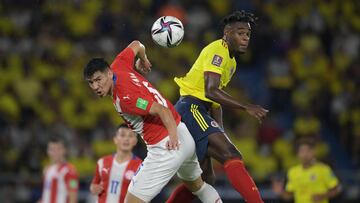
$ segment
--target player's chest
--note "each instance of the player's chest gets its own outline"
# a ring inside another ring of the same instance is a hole
[[[295,181],[300,188],[305,188],[315,186],[321,184],[322,176],[318,172],[314,171],[307,171],[299,173],[296,177],[295,180]]]

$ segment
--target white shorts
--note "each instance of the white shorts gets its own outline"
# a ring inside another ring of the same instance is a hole
[[[189,181],[193,181],[200,177],[202,172],[195,151],[195,143],[190,133],[184,123],[180,122],[177,128],[177,133],[180,143],[179,150],[173,150],[169,151],[166,147],[166,143],[169,139],[168,136],[155,145],[148,145],[147,147],[148,153],[141,166],[129,185],[128,191],[145,202],[150,202],[155,197],[177,172],[178,177],[183,180]]]

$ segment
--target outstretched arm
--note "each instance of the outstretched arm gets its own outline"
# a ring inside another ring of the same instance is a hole
[[[150,114],[155,116],[159,116],[161,120],[168,132],[169,136],[169,140],[166,145],[169,150],[175,150],[179,149],[179,145],[177,133],[177,126],[172,113],[169,109],[154,101],[149,111]]]
[[[128,47],[132,49],[135,55],[136,55],[140,58],[136,61],[135,65],[135,69],[142,74],[145,75],[151,71],[151,64],[147,57],[145,47],[140,41],[136,40],[135,40],[128,45]]]
[[[205,81],[205,94],[206,98],[210,99],[220,104],[225,107],[232,108],[242,109],[245,110],[251,115],[255,117],[261,122],[262,120],[266,115],[268,111],[260,106],[256,105],[248,104],[244,104],[237,101],[230,95],[223,90],[219,89],[221,75],[211,72],[206,72],[204,73]]]

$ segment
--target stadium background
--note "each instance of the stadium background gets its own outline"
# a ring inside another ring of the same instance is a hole
[[[294,0],[290,1],[272,0],[265,1],[255,0],[214,0],[202,1],[186,0],[182,1],[140,0],[125,1],[115,0],[75,0],[71,1],[43,0],[2,0],[0,7],[0,202],[34,202],[40,196],[42,168],[46,162],[46,142],[51,135],[64,136],[68,147],[68,159],[76,166],[81,178],[80,202],[86,202],[91,198],[88,189],[97,158],[104,154],[114,152],[111,137],[115,126],[122,121],[115,112],[109,98],[101,100],[91,93],[82,77],[82,68],[92,56],[104,56],[109,61],[132,40],[139,39],[146,45],[148,56],[153,65],[149,80],[167,97],[174,103],[179,95],[173,77],[186,73],[204,45],[221,36],[219,22],[222,17],[237,9],[253,12],[259,17],[258,25],[254,29],[248,52],[239,59],[239,68],[227,90],[241,101],[252,101],[270,109],[269,116],[261,126],[252,118],[240,111],[224,111],[225,127],[230,137],[243,154],[248,167],[267,201],[279,202],[271,191],[271,179],[282,178],[289,167],[297,163],[293,149],[293,142],[297,137],[310,136],[318,139],[317,156],[332,166],[344,186],[344,192],[332,202],[360,202],[360,196],[360,67],[359,54],[360,34],[360,2],[355,0]],[[185,27],[185,39],[178,47],[170,49],[160,47],[151,42],[150,29],[152,24],[160,15],[174,15],[181,19]],[[216,171],[218,180],[216,186],[226,203],[239,197],[226,180],[221,168],[217,164]],[[175,179],[163,192],[158,199],[167,194],[177,180]],[[135,151],[144,157],[144,151],[140,145]]]

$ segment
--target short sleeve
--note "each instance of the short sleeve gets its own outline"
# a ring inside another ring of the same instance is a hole
[[[145,91],[136,90],[131,92],[129,91],[123,93],[120,99],[120,105],[123,113],[127,113],[128,114],[144,116],[144,115],[148,115],[151,107],[154,101],[149,92]]]
[[[70,168],[68,172],[65,176],[65,180],[67,189],[71,192],[75,192],[78,191],[78,176],[76,171],[74,170],[76,169]]]
[[[333,172],[330,167],[326,166],[324,169],[323,173],[322,173],[324,177],[325,182],[328,189],[329,189],[333,188],[339,184],[339,182],[337,178]]]
[[[210,49],[206,52],[202,53],[203,57],[202,60],[203,64],[202,65],[204,68],[204,72],[213,72],[221,75],[222,74],[225,67],[225,62],[224,60],[227,53],[225,53],[221,50],[217,50],[209,48]]]
[[[127,47],[117,55],[115,59],[111,65],[111,69],[114,71],[115,71],[122,68],[131,69],[133,69],[134,65],[135,54],[133,50],[132,49]]]
[[[101,177],[99,168],[99,164],[97,162],[96,167],[95,174],[93,178],[91,183],[94,184],[100,184],[101,180]]]
[[[293,170],[289,170],[288,174],[287,175],[287,180],[285,188],[285,191],[289,192],[293,192],[295,188],[294,175]]]

